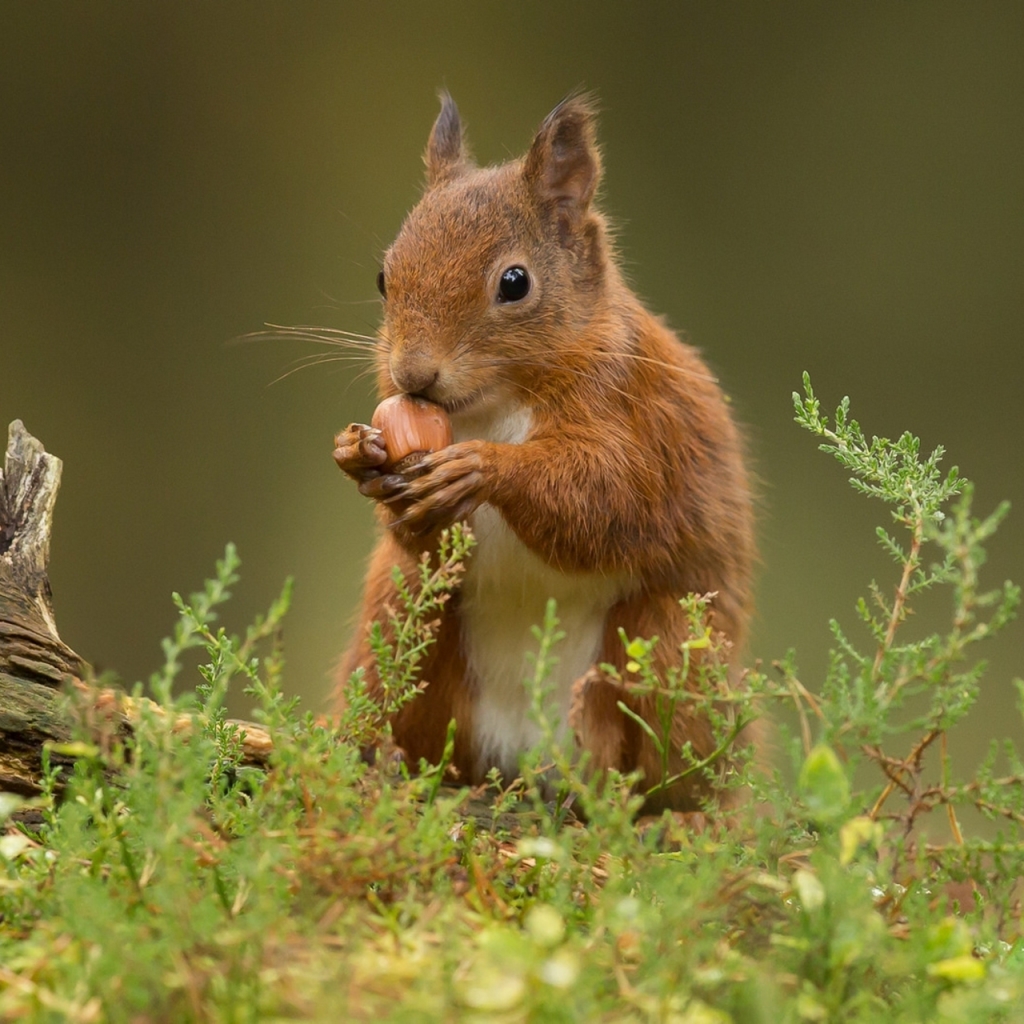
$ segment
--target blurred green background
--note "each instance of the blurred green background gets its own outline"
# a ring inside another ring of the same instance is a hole
[[[848,392],[866,430],[891,436],[910,428],[976,482],[979,512],[1009,497],[1016,507],[991,547],[989,584],[1024,579],[1024,300],[1024,6],[1019,4],[403,3],[32,4],[0,2],[0,421],[19,417],[65,464],[50,571],[62,635],[76,650],[131,682],[153,671],[174,616],[169,593],[196,589],[230,539],[241,549],[243,579],[225,621],[239,630],[292,573],[297,584],[286,636],[290,687],[319,708],[329,688],[330,665],[345,643],[373,533],[371,509],[332,464],[332,433],[373,409],[370,387],[347,362],[307,368],[272,383],[313,349],[295,342],[229,343],[267,322],[374,331],[378,258],[419,193],[422,151],[443,85],[457,97],[479,158],[493,162],[524,150],[542,116],[579,84],[600,93],[606,207],[617,222],[629,274],[639,292],[707,353],[747,427],[762,488],[760,607],[750,654],[770,661],[795,646],[806,683],[816,687],[826,664],[832,614],[855,630],[853,604],[873,576],[890,587],[893,575],[872,534],[888,513],[848,489],[843,472],[792,421],[790,394],[807,368],[827,408]],[[1010,678],[1024,673],[1020,622],[996,642],[973,750],[990,734],[1021,734]]]

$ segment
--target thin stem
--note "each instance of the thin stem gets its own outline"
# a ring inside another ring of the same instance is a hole
[[[808,705],[820,721],[825,722],[823,713],[816,699],[796,677],[788,674],[785,677],[785,684],[790,693],[799,718],[802,742],[805,755],[809,753],[813,745],[809,720],[804,707],[804,701]],[[780,664],[776,662],[776,667],[781,668]]]
[[[905,606],[912,574],[918,567],[923,531],[923,523],[919,514],[914,523],[911,547],[904,564],[902,576],[895,597],[885,637],[877,650],[872,670],[872,681],[877,683],[882,662],[885,655],[891,648],[894,641],[896,631],[905,616]],[[894,686],[889,698],[897,691]]]
[[[667,778],[646,792],[646,797],[669,788],[695,772],[699,771],[711,765],[727,752],[736,738],[750,720],[739,718],[720,745],[705,758],[692,764],[681,772]]]
[[[940,738],[940,751],[943,788],[948,788],[949,784],[950,769],[947,742],[947,735],[944,731]],[[953,803],[947,802],[946,807],[952,835],[957,845],[964,846],[964,841]]]

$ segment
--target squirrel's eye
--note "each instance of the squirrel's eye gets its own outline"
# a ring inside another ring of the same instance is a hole
[[[513,266],[506,269],[502,274],[499,282],[498,297],[498,302],[513,302],[521,300],[529,293],[531,285],[530,277],[525,268],[518,266]]]
[[[384,271],[380,270],[377,276],[376,282],[377,288],[382,297],[386,298],[386,287]]]

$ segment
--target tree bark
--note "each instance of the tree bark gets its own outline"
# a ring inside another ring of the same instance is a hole
[[[66,745],[80,725],[109,737],[112,732],[128,736],[142,704],[157,707],[153,702],[131,698],[115,690],[93,686],[91,667],[61,640],[57,631],[47,573],[53,512],[63,465],[16,420],[10,424],[5,463],[0,472],[0,791],[34,797],[40,792],[43,747],[47,744]],[[240,722],[246,762],[264,765],[273,746],[267,731],[254,723]],[[71,764],[74,757],[56,750],[51,753],[51,764]],[[181,715],[180,728],[190,728],[191,719]]]

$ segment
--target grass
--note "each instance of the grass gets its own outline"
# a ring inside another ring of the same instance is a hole
[[[972,710],[984,670],[973,651],[1015,613],[1020,591],[1010,584],[988,593],[978,583],[986,541],[1006,511],[975,519],[968,483],[939,469],[941,450],[922,458],[916,438],[867,439],[843,402],[830,424],[805,378],[804,394],[794,396],[797,418],[851,474],[853,486],[886,504],[891,514],[878,539],[895,563],[894,585],[870,585],[854,632],[833,622],[835,646],[826,678],[814,685],[800,679],[794,655],[730,688],[719,643],[705,628],[706,598],[686,597],[694,629],[674,674],[656,677],[648,639],[625,637],[635,682],[663,700],[667,720],[678,701],[695,701],[711,719],[720,741],[716,757],[684,764],[749,797],[726,816],[709,807],[706,821],[635,820],[642,790],[672,781],[611,778],[597,793],[545,709],[545,680],[561,639],[556,608],[550,605],[527,681],[543,742],[523,760],[521,779],[477,792],[452,783],[443,763],[411,774],[389,754],[386,713],[415,694],[417,661],[433,638],[431,620],[457,583],[472,538],[458,528],[407,589],[393,624],[374,638],[377,657],[391,683],[383,713],[354,676],[342,730],[317,721],[284,695],[280,632],[290,590],[241,638],[216,628],[216,613],[237,581],[238,558],[230,547],[204,591],[178,603],[179,621],[148,689],[163,709],[192,713],[197,727],[183,733],[169,714],[145,713],[131,739],[83,733],[70,778],[48,769],[39,830],[10,825],[0,841],[0,1019],[36,1021],[243,1021],[264,1020],[788,1022],[821,1021],[1014,1021],[1024,1019],[1024,965],[1018,880],[1024,873],[1024,766],[1010,743],[995,743],[985,762],[963,775],[953,763],[957,727]],[[222,702],[229,686],[246,686],[275,742],[268,769],[247,768]],[[745,723],[778,707],[780,765],[758,770],[736,745]],[[904,641],[901,628],[919,593],[938,588],[948,593],[948,614]],[[199,645],[207,658],[190,696],[172,698],[184,651]],[[994,835],[972,835],[961,819],[966,806],[995,821]],[[950,838],[936,843],[924,823],[938,813]],[[372,766],[360,754],[370,741],[383,751]],[[22,802],[0,795],[0,820]]]

